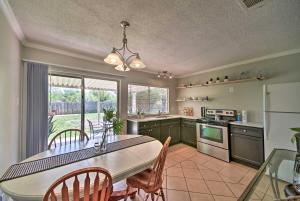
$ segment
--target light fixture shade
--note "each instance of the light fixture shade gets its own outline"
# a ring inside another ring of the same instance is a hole
[[[107,63],[113,65],[121,65],[122,63],[122,61],[117,53],[113,52],[111,53],[103,60]]]
[[[130,69],[126,64],[125,66],[122,64],[115,67],[116,70],[125,72],[126,70],[126,72],[131,70]]]
[[[142,61],[138,55],[137,57],[132,60],[129,65],[130,67],[138,69],[145,68],[146,67],[144,63]]]

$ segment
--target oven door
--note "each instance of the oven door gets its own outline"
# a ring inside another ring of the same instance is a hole
[[[227,127],[212,125],[208,124],[198,123],[197,126],[197,137],[198,141],[208,144],[226,149],[228,149],[228,129]]]

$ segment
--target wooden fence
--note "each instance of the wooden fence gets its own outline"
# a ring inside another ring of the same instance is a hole
[[[56,115],[75,114],[80,114],[81,112],[81,103],[79,102],[75,103],[63,102],[53,102],[49,104],[49,111],[53,112]],[[108,100],[108,101],[99,102],[97,101],[91,101],[85,102],[85,112],[88,113],[95,113],[99,112],[102,113],[104,108],[114,108],[116,111],[116,105],[117,105],[115,101]]]

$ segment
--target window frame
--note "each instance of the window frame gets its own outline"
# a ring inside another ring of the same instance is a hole
[[[136,83],[128,83],[127,90],[128,88],[127,99],[128,103],[127,104],[127,116],[129,117],[133,117],[138,115],[135,113],[128,113],[129,103],[128,99],[129,95],[129,87],[130,85],[134,85],[148,87],[148,93],[149,109],[150,107],[151,102],[150,99],[150,89],[151,87],[156,88],[168,89],[167,90],[167,104],[168,102],[167,109],[169,111],[163,114],[170,114],[170,88],[168,87],[164,87],[152,85]],[[158,114],[145,113],[145,116],[154,116]]]

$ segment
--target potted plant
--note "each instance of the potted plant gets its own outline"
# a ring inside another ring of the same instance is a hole
[[[116,135],[120,134],[124,126],[124,120],[117,118],[115,112],[113,108],[109,108],[107,109],[103,109],[104,113],[104,118],[103,116],[104,122],[104,130],[100,144],[100,150],[106,150],[107,138],[108,133],[111,129],[112,130],[114,135]]]
[[[295,143],[296,140],[296,143],[297,151],[300,155],[300,128],[289,128],[293,131],[297,133],[294,133],[291,139],[291,142],[294,143]]]
[[[57,131],[55,124],[55,121],[57,120],[53,120],[54,116],[54,114],[50,114],[48,117],[48,137]]]

